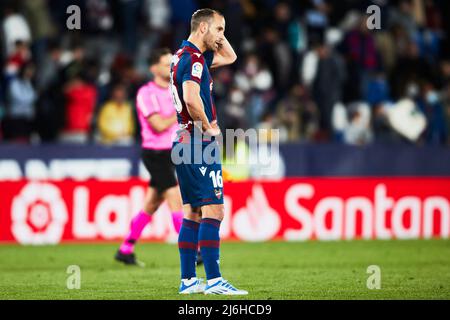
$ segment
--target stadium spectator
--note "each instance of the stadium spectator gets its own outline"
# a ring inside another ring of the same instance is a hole
[[[391,100],[390,95],[390,90],[389,85],[387,81],[386,76],[383,72],[378,72],[372,76],[369,80],[364,93],[364,100],[372,106],[390,101]]]
[[[237,86],[247,94],[248,98],[248,102],[246,107],[247,123],[248,127],[255,127],[261,117],[264,113],[271,98],[266,94],[272,88],[273,82],[273,77],[271,73],[256,54],[250,53],[245,59],[244,68],[236,73],[235,81]]]
[[[370,143],[372,139],[372,133],[369,127],[370,121],[368,117],[370,115],[369,106],[364,104],[353,104],[349,106],[349,116],[348,114],[349,121],[348,126],[344,130],[344,142],[348,144],[355,145],[364,145]]]
[[[123,47],[128,55],[132,55],[136,51],[137,47],[137,24],[138,20],[139,8],[140,0],[119,0],[119,12],[120,20],[122,28],[122,39]]]
[[[336,128],[331,124],[334,110],[347,112],[351,104],[365,102],[371,106],[373,141],[377,143],[396,143],[404,141],[390,126],[386,112],[401,99],[408,98],[424,105],[427,100],[422,88],[428,82],[439,94],[445,121],[448,99],[448,75],[442,69],[443,59],[450,53],[449,24],[444,15],[448,10],[448,1],[426,0],[372,1],[342,1],[338,4],[330,0],[291,1],[217,0],[84,0],[77,3],[85,14],[80,32],[66,29],[67,8],[74,1],[66,0],[52,0],[20,1],[6,0],[0,2],[2,45],[0,60],[4,72],[1,80],[4,101],[10,84],[22,64],[32,60],[37,68],[35,88],[39,98],[36,104],[36,127],[42,142],[54,141],[65,124],[65,106],[63,89],[81,72],[96,92],[96,105],[100,106],[110,97],[114,83],[123,82],[128,89],[128,99],[135,95],[138,87],[147,80],[147,56],[156,46],[167,45],[173,50],[178,47],[188,31],[191,14],[199,7],[213,7],[223,12],[227,21],[227,36],[240,57],[235,64],[213,73],[214,87],[217,112],[223,120],[222,127],[257,128],[266,112],[271,113],[274,123],[287,127],[289,141],[342,141],[345,126]],[[368,30],[366,9],[369,4],[379,5],[381,11],[380,30]],[[92,117],[87,136],[93,135],[91,128],[97,120]],[[442,145],[449,139],[431,139]],[[428,118],[430,128],[435,128],[434,121]],[[354,113],[352,119],[357,122],[358,116]],[[320,132],[317,127],[318,116],[320,120]]]
[[[317,70],[312,83],[311,88],[312,95],[317,104],[320,116],[320,130],[318,140],[330,140],[332,130],[331,119],[332,111],[335,104],[342,101],[343,89],[344,82],[346,78],[346,72],[345,67],[341,58],[332,48],[325,44],[320,44],[315,50],[318,57]]]
[[[299,101],[297,101],[297,96],[294,89],[292,89],[289,95],[278,104],[276,110],[276,117],[281,125],[285,128],[287,136],[287,140],[291,141],[295,141],[299,140],[300,134],[300,123],[301,119],[300,110],[301,106]]]
[[[423,79],[431,79],[435,77],[435,73],[433,71],[433,67],[424,59],[419,54],[419,50],[416,43],[410,41],[406,46],[404,53],[400,53],[396,65],[392,71],[391,82],[393,97],[397,99],[407,96],[414,96],[418,94],[418,87]]]
[[[230,129],[247,128],[246,113],[245,107],[246,99],[244,92],[236,86],[230,90],[224,109],[225,127]]]
[[[85,81],[81,74],[76,74],[65,86],[64,90],[65,104],[65,124],[60,138],[61,142],[68,143],[84,143],[88,142],[89,135],[91,128],[91,123],[96,103],[97,93],[95,86]]]
[[[35,111],[36,92],[33,86],[32,81],[35,69],[33,64],[29,63],[25,63],[20,68],[17,76],[9,82],[9,85],[7,91],[7,102],[6,115],[3,121],[3,131],[5,140],[16,142],[30,142],[30,138],[33,130]]]
[[[429,144],[436,145],[446,144],[448,137],[448,129],[446,121],[445,111],[438,92],[431,83],[426,83],[423,87],[421,96],[418,100],[418,105],[420,109],[425,115],[427,119],[427,126],[426,130],[424,134],[425,143]]]
[[[372,110],[372,118],[373,138],[374,142],[381,144],[388,144],[397,143],[401,141],[401,137],[391,128],[388,117],[387,117],[385,105],[381,104],[376,104]]]
[[[375,39],[373,35],[367,27],[367,19],[363,17],[360,17],[354,28],[346,34],[342,44],[343,52],[345,58],[347,62],[347,66],[348,74],[346,90],[346,101],[356,101],[361,99],[363,95],[371,76],[372,72],[376,71],[379,66],[378,58],[379,54],[375,44]]]
[[[65,53],[57,41],[52,41],[48,43],[46,56],[41,64],[40,72],[36,76],[36,86],[39,94],[39,98],[37,104],[36,125],[36,129],[42,142],[55,142],[64,124],[64,95],[62,89],[64,83],[63,78],[64,58]]]
[[[422,5],[422,1],[404,0],[400,0],[398,5],[392,10],[390,19],[392,24],[394,23],[400,26],[405,30],[407,34],[410,39],[414,38],[417,34],[419,26],[424,23],[424,13]]]
[[[31,49],[37,65],[37,73],[40,73],[40,65],[45,58],[48,42],[51,37],[55,35],[53,23],[49,15],[49,11],[47,10],[48,0],[35,0],[31,1],[23,1],[22,4],[25,17],[30,27],[33,40]]]
[[[7,4],[6,8],[4,8],[4,18],[2,24],[2,30],[4,37],[4,47],[6,48],[6,52],[9,56],[15,49],[15,45],[18,40],[23,42],[30,43],[32,39],[29,25],[27,21],[23,15],[17,11],[13,5]]]
[[[16,40],[13,51],[11,53],[8,57],[6,62],[5,71],[5,75],[8,79],[15,76],[21,67],[25,64],[31,60],[31,55],[28,44],[21,40]]]
[[[1,142],[4,138],[3,137],[3,119],[5,115],[6,110],[5,101],[5,91],[3,87],[3,84],[0,80],[0,140]]]
[[[442,64],[441,68],[442,72],[442,77],[441,81],[442,85],[442,89],[440,92],[442,104],[443,104],[447,130],[450,131],[450,61],[444,61]],[[448,135],[447,138],[447,145],[450,145],[450,135]]]
[[[324,39],[324,35],[325,31],[329,24],[329,14],[331,9],[327,1],[321,0],[310,0],[305,13],[305,17],[307,29],[308,39],[310,43],[321,43]]]
[[[114,86],[111,99],[102,106],[99,112],[97,125],[101,142],[105,144],[131,144],[133,140],[133,134],[135,130],[132,105],[127,101],[127,92],[125,86],[121,84],[118,84]]]

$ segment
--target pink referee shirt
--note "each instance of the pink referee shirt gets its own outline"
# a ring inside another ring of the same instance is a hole
[[[152,114],[157,113],[166,118],[176,114],[176,111],[173,102],[170,87],[166,88],[162,88],[152,81],[140,88],[137,94],[136,103],[139,121],[141,126],[142,148],[147,149],[162,150],[171,149],[173,139],[178,128],[177,122],[163,132],[159,133],[153,130],[147,119]]]

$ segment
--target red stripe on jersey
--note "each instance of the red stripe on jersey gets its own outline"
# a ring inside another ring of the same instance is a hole
[[[190,65],[191,78],[199,84],[201,84],[201,77],[202,75],[200,73],[200,77],[194,76],[193,73],[193,67],[195,63],[199,63],[202,67],[203,68],[204,66],[205,62],[204,58],[202,54],[198,52],[190,52],[188,49],[188,51],[191,55],[191,67]],[[202,68],[202,73],[203,71],[203,69]]]

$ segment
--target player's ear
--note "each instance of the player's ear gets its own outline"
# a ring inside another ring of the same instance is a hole
[[[208,27],[209,27],[207,22],[203,21],[201,21],[199,26],[201,33],[206,33],[208,31]]]
[[[152,74],[156,74],[155,73],[156,66],[155,65],[151,65],[149,68],[149,70]]]

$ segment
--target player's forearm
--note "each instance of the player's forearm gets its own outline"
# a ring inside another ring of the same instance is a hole
[[[186,104],[189,115],[190,115],[194,122],[200,122],[202,130],[205,131],[212,128],[212,127],[204,111],[203,104],[200,98],[196,99],[191,100],[193,101],[186,101]]]

